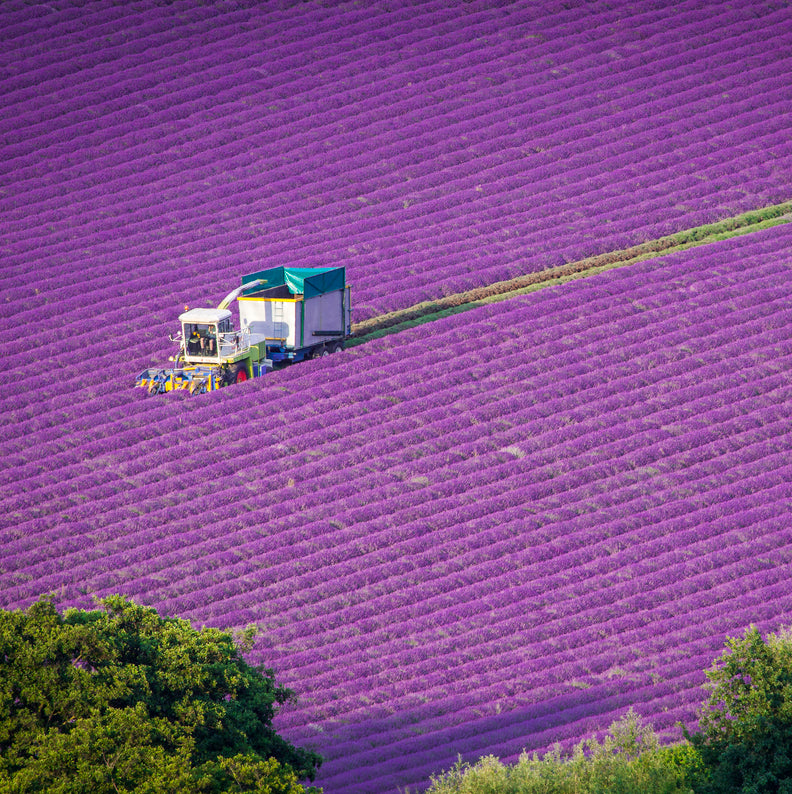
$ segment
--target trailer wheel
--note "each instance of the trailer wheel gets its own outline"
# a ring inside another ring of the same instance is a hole
[[[339,352],[344,349],[343,348],[343,343],[344,342],[340,341],[332,344],[330,348],[330,353],[335,353]]]

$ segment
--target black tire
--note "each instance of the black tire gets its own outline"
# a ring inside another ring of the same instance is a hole
[[[225,384],[228,385],[245,382],[248,378],[247,368],[245,364],[239,363],[228,368],[224,378]]]

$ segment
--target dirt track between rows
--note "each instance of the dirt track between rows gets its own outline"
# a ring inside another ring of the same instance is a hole
[[[535,287],[548,286],[587,275],[593,275],[604,270],[619,267],[686,248],[707,244],[731,236],[749,233],[769,225],[775,225],[792,221],[792,201],[747,213],[716,223],[691,229],[616,251],[600,254],[570,263],[495,283],[491,285],[420,303],[413,306],[359,322],[353,325],[352,336],[358,343],[401,325],[419,322],[439,313],[467,305],[471,307],[499,297],[503,299]]]

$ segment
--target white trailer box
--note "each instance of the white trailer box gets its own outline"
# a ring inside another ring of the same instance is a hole
[[[291,347],[300,347],[302,341],[299,337],[299,319],[302,314],[302,296],[285,298],[286,297],[265,296],[259,293],[252,296],[240,296],[238,300],[241,328],[249,330],[252,343],[265,342],[269,344],[281,344]],[[275,290],[263,290],[262,293],[275,292]]]
[[[256,281],[256,285],[242,292],[237,298],[242,329],[249,331],[251,344],[264,342],[277,362],[281,353],[290,359],[308,357],[316,350],[340,344],[351,332],[351,313],[349,289],[345,282],[345,268],[291,268],[279,267],[244,276],[243,284]]]

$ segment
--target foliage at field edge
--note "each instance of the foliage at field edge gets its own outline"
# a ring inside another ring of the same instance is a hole
[[[576,745],[571,754],[564,754],[558,745],[541,757],[536,754],[523,753],[515,765],[504,765],[492,754],[471,765],[459,759],[452,769],[433,778],[427,794],[595,794],[691,794],[690,781],[704,779],[705,773],[700,755],[691,746],[681,744],[661,746],[652,728],[631,709],[626,715],[612,723],[603,741],[593,738]]]
[[[316,753],[296,747],[278,735],[271,725],[278,706],[293,698],[292,691],[276,683],[272,671],[248,666],[231,635],[214,629],[193,630],[187,621],[160,617],[154,609],[137,605],[118,595],[101,599],[102,611],[67,610],[60,616],[49,596],[22,610],[0,612],[0,791],[102,794],[106,792],[267,792],[271,794],[300,794],[306,791],[297,778],[314,778],[321,759]],[[241,637],[242,647],[249,647],[252,631]]]
[[[684,731],[711,771],[711,780],[702,790],[707,794],[759,794],[763,792],[792,793],[792,663],[792,633],[786,629],[763,640],[759,631],[751,626],[741,638],[730,638],[727,642],[727,649],[707,673],[710,695],[702,709],[699,721],[700,732],[692,735]]]
[[[459,759],[454,768],[432,779],[428,794],[584,794],[607,791],[611,794],[781,794],[792,791],[792,760],[788,754],[792,743],[792,633],[788,628],[764,640],[756,627],[750,626],[742,638],[728,637],[725,650],[707,672],[709,696],[699,712],[699,730],[692,734],[685,728],[686,742],[661,747],[653,730],[632,709],[612,724],[602,744],[594,738],[577,744],[570,755],[562,754],[559,744],[541,758],[524,752],[514,766],[503,765],[492,754],[471,765]]]

